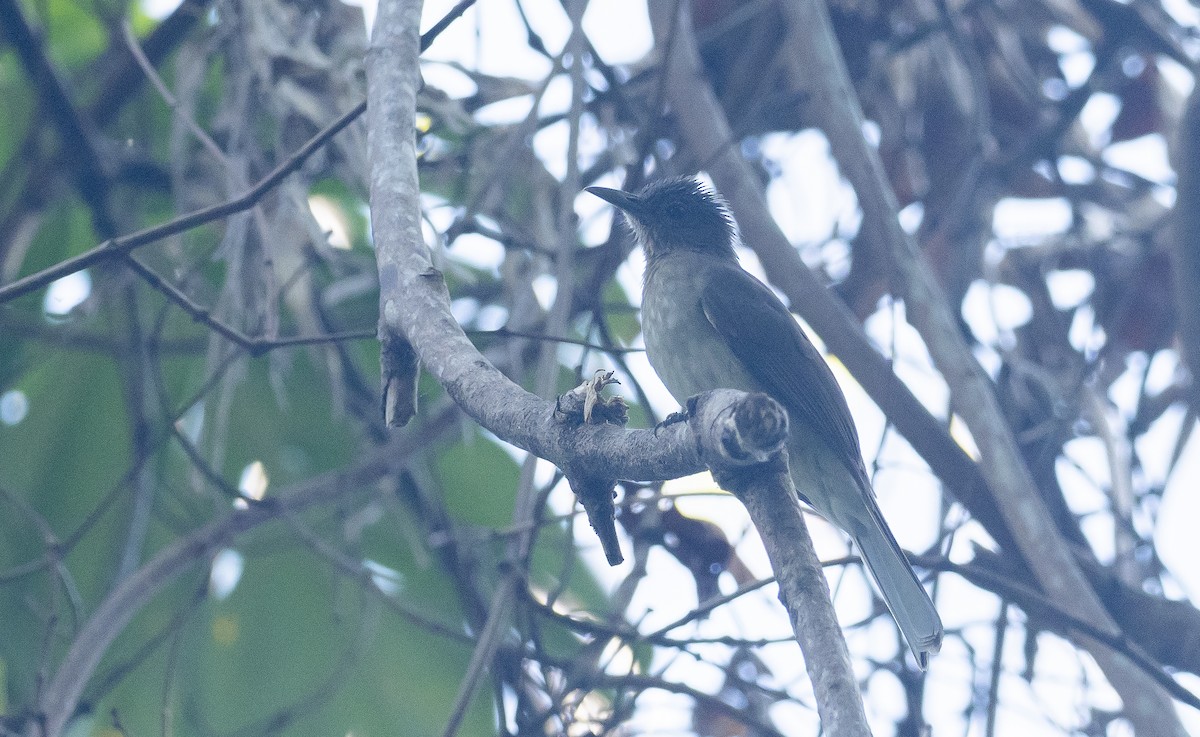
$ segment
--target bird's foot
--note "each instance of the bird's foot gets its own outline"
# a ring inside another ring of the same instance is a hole
[[[680,422],[687,422],[690,418],[689,414],[685,409],[677,412],[672,413],[656,425],[654,429],[655,435],[661,429]]]

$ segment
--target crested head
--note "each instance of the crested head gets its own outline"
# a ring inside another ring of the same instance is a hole
[[[703,183],[690,176],[653,181],[635,194],[595,187],[587,189],[620,209],[650,259],[677,250],[702,252],[725,258],[736,259],[734,248],[736,233],[733,219],[723,198]]]

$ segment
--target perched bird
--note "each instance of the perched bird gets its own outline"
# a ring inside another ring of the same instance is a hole
[[[690,396],[719,388],[765,392],[785,407],[789,415],[788,455],[793,483],[804,500],[851,536],[921,668],[939,650],[944,631],[938,614],[881,514],[860,451],[857,432],[843,394],[826,362],[773,292],[739,266],[734,247],[737,238],[734,222],[722,198],[693,178],[676,178],[653,182],[635,194],[601,187],[586,189],[621,210],[647,257],[642,306],[642,327],[649,361],[674,398],[683,405]]]

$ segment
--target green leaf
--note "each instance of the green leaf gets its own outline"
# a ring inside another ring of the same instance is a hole
[[[23,392],[29,404],[25,419],[14,425],[0,425],[0,488],[20,501],[0,504],[4,534],[0,536],[0,569],[40,559],[46,554],[43,537],[28,508],[48,525],[58,540],[68,539],[99,507],[107,493],[117,488],[118,494],[66,557],[66,568],[84,606],[92,607],[109,587],[125,542],[131,495],[117,486],[132,461],[128,420],[121,383],[112,359],[84,352],[64,354],[39,345],[26,346],[26,367],[11,388]],[[8,661],[9,692],[18,703],[26,703],[34,684],[45,627],[40,608],[57,599],[61,604],[62,589],[44,568],[16,587],[0,587],[0,619],[6,636],[0,638],[0,656]],[[78,624],[69,620],[62,622],[67,628]]]
[[[42,30],[48,37],[50,56],[59,64],[69,69],[79,66],[91,60],[108,46],[108,35],[97,17],[88,10],[95,7],[93,3],[80,3],[74,0],[49,0],[49,2],[33,3],[35,7],[43,8],[47,11],[44,17],[26,11],[25,16],[28,22],[35,24],[44,23]]]
[[[497,530],[510,526],[520,470],[516,461],[493,440],[477,429],[465,435],[462,441],[451,446],[438,455],[435,468],[439,485],[444,494],[447,509],[457,520]]]
[[[173,657],[165,647],[97,706],[97,713],[108,715],[115,708],[129,734],[156,734],[161,728],[165,695],[181,734],[224,733],[251,728],[255,734],[278,733],[297,736],[435,734],[442,729],[472,650],[468,642],[448,639],[393,613],[367,585],[356,583],[276,527],[252,536],[240,550],[268,549],[267,553],[247,553],[244,571],[234,591],[225,600],[208,599],[188,616]],[[495,732],[494,717],[485,697],[469,710],[462,735],[489,735]],[[419,608],[434,592],[405,577],[395,598],[409,608]],[[156,629],[148,612],[130,630],[126,645],[148,638]],[[177,590],[174,602],[187,601]],[[303,524],[319,524],[310,517]]]

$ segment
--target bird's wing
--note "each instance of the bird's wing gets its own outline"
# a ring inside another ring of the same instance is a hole
[[[701,304],[707,318],[746,370],[766,392],[786,406],[792,423],[802,423],[814,429],[844,461],[864,490],[871,489],[862,460],[857,433],[844,397],[831,370],[789,311],[767,287],[733,262],[712,271],[702,291]]]

